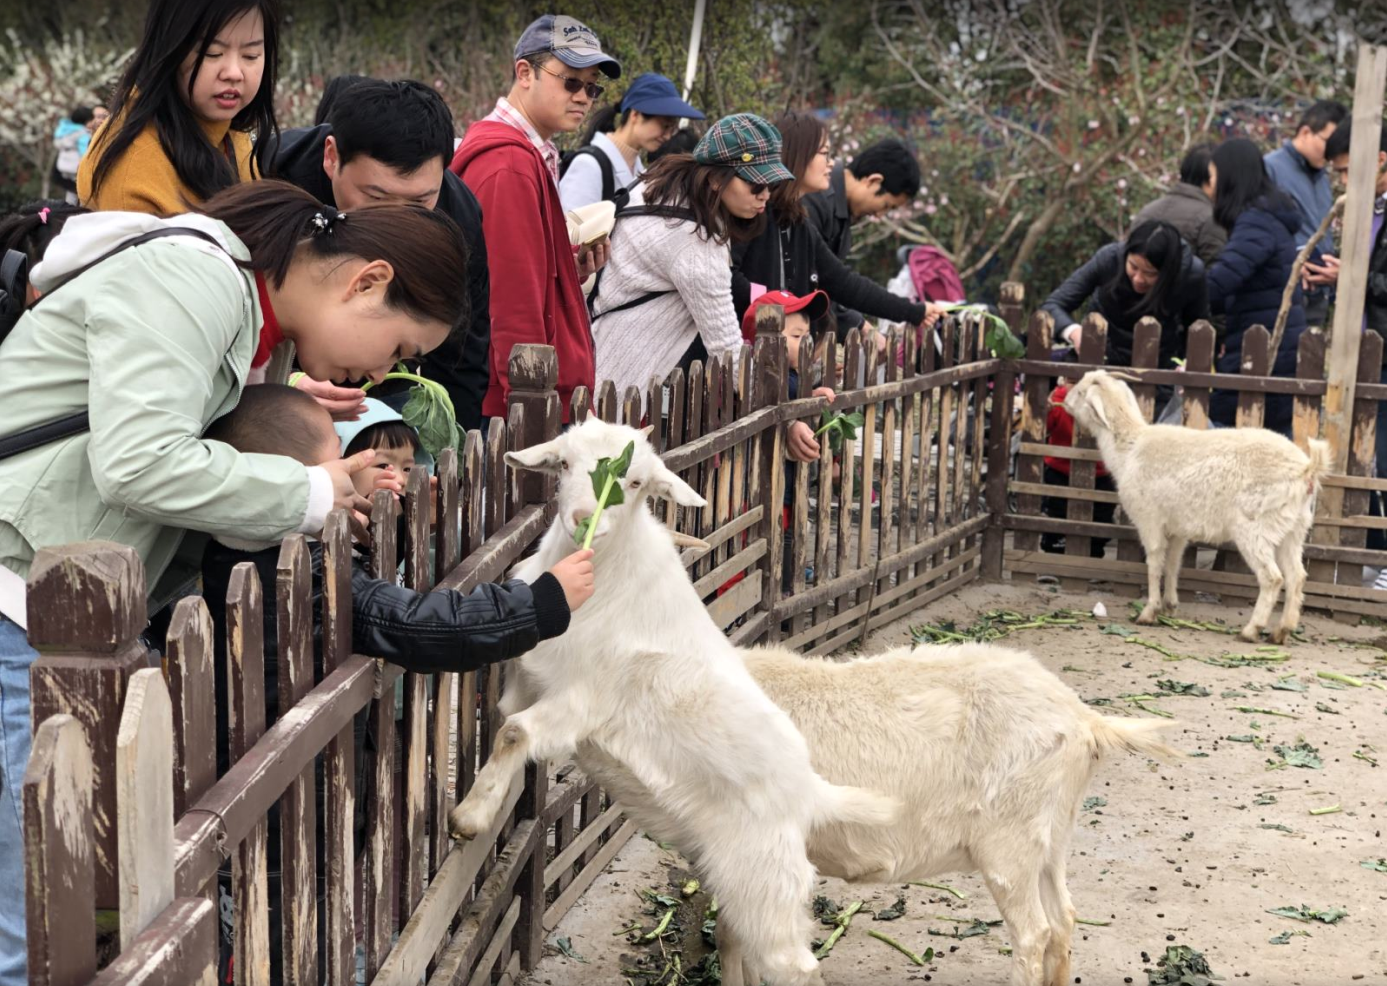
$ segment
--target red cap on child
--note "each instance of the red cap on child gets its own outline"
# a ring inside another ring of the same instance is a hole
[[[821,290],[816,290],[802,297],[798,297],[786,291],[777,290],[764,293],[755,299],[748,308],[742,320],[742,335],[747,342],[754,342],[756,331],[756,312],[762,304],[776,304],[782,306],[786,314],[805,312],[811,323],[827,314],[829,307],[829,299],[826,293]]]

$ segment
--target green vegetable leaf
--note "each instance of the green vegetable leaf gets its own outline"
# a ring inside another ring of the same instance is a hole
[[[1223,978],[1215,975],[1202,953],[1188,946],[1176,945],[1166,947],[1165,954],[1158,960],[1156,969],[1147,969],[1148,986],[1208,986],[1214,981]]]
[[[984,306],[973,304],[959,304],[946,307],[949,313],[973,313],[984,319],[987,325],[984,335],[984,344],[994,356],[1003,359],[1017,360],[1025,358],[1026,346],[1011,330],[1002,318],[986,310]]]
[[[1211,693],[1207,688],[1193,683],[1183,682],[1167,679],[1156,680],[1157,687],[1160,691],[1176,695],[1189,695],[1199,697],[1208,697]]]
[[[635,446],[631,440],[616,459],[605,457],[600,459],[590,474],[593,489],[598,505],[593,513],[578,524],[573,535],[575,542],[585,549],[591,547],[592,538],[601,515],[606,507],[624,503],[624,492],[620,482],[626,475],[631,463]]]
[[[1095,810],[1098,808],[1105,807],[1108,803],[1106,798],[1099,796],[1092,796],[1084,799],[1082,810],[1086,812]]]
[[[1330,908],[1323,910],[1315,910],[1302,905],[1298,907],[1289,905],[1266,910],[1268,913],[1305,922],[1316,921],[1327,924],[1334,924],[1349,914],[1348,910],[1341,908]]]
[[[904,915],[906,908],[906,898],[901,894],[890,907],[879,909],[874,912],[874,919],[878,921],[888,921],[898,919]]]
[[[1387,874],[1387,859],[1380,858],[1375,860],[1369,859],[1361,862],[1360,866],[1366,869]]]
[[[855,440],[857,436],[857,429],[861,428],[865,421],[864,415],[859,411],[847,413],[825,411],[822,416],[820,427],[814,432],[814,437],[827,433],[830,446],[834,452],[840,451],[844,440]]]
[[[583,963],[588,962],[585,958],[579,954],[574,950],[570,939],[566,937],[561,937],[556,939],[555,944],[559,951],[565,956]]]
[[[1309,744],[1303,738],[1299,738],[1295,746],[1276,745],[1272,748],[1282,759],[1289,766],[1313,769],[1320,769],[1324,766],[1318,754],[1318,750]]]
[[[427,386],[421,383],[411,390],[410,396],[401,413],[404,422],[415,430],[424,449],[436,460],[444,448],[459,446],[459,437],[454,408],[444,388]]]

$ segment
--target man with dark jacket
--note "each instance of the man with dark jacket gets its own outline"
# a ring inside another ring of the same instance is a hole
[[[1326,147],[1336,128],[1346,120],[1349,110],[1342,104],[1329,99],[1316,102],[1307,109],[1297,126],[1295,134],[1280,147],[1264,155],[1265,170],[1274,183],[1293,200],[1299,213],[1299,226],[1294,235],[1295,247],[1298,252],[1311,239],[1332,207],[1334,199],[1327,167]],[[1303,298],[1307,325],[1325,325],[1331,290],[1321,285],[1312,285]],[[1335,250],[1332,233],[1327,233],[1319,245],[1318,252],[1333,254]]]
[[[810,224],[816,228],[827,246],[840,260],[847,261],[852,243],[852,225],[856,219],[878,215],[906,204],[918,193],[921,182],[919,165],[915,156],[901,140],[889,138],[870,145],[848,163],[839,162],[832,170],[829,189],[806,196],[803,201]],[[862,313],[834,302],[832,309],[840,339],[852,328],[861,328],[865,320]]]
[[[446,342],[423,359],[422,375],[441,383],[448,392],[461,430],[480,428],[483,399],[489,383],[490,297],[487,251],[480,205],[466,185],[446,168],[453,151],[453,120],[445,103],[433,89],[415,81],[357,80],[332,106],[327,124],[282,132],[273,161],[273,176],[300,186],[326,204],[348,211],[370,203],[418,204],[444,212],[460,226],[468,248],[468,270],[458,274],[469,295],[470,324],[458,327]],[[378,388],[376,395],[398,406],[408,388],[389,383]]]
[[[1190,148],[1181,162],[1179,180],[1167,194],[1147,204],[1137,215],[1133,223],[1134,227],[1148,221],[1163,221],[1173,226],[1193,249],[1195,254],[1206,267],[1210,266],[1227,240],[1227,232],[1213,218],[1213,181],[1208,171],[1214,145],[1202,142]]]
[[[546,14],[529,25],[513,49],[513,86],[491,114],[470,126],[451,163],[451,171],[466,181],[481,201],[497,302],[494,306],[490,382],[482,410],[485,416],[505,415],[509,400],[509,359],[512,348],[519,343],[547,344],[555,349],[558,363],[558,389],[564,422],[569,420],[572,393],[577,386],[595,387],[594,341],[581,283],[605,263],[610,249],[603,243],[574,253],[558,189],[559,152],[553,136],[577,130],[604,89],[598,78],[620,78],[621,65],[602,51],[597,34],[571,17]]]

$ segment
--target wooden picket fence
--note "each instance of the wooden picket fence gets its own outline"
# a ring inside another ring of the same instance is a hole
[[[215,982],[219,934],[219,870],[229,871],[234,982],[417,984],[507,984],[539,960],[546,936],[635,831],[619,807],[565,764],[532,766],[493,832],[466,844],[450,840],[445,818],[491,751],[506,668],[425,677],[351,651],[351,541],[344,513],[331,514],[321,540],[321,639],[315,643],[310,545],[299,535],[283,542],[274,586],[263,586],[249,563],[236,569],[227,602],[226,667],[215,666],[213,626],[202,598],[183,598],[175,609],[162,666],[139,639],[146,622],[144,572],[132,550],[103,542],[41,550],[29,578],[30,640],[40,653],[31,673],[35,744],[24,787],[30,981],[55,986]],[[669,525],[709,545],[684,551],[685,564],[713,619],[739,644],[777,641],[827,652],[980,576],[1002,574],[1004,490],[984,489],[984,474],[1005,475],[1015,368],[984,354],[981,322],[950,322],[930,345],[893,333],[883,353],[853,334],[814,363],[809,346],[801,352],[797,379],[835,388],[833,411],[861,411],[866,423],[856,438],[795,469],[788,500],[784,428],[800,419],[814,427],[831,402],[804,394],[790,402],[779,309],[766,308],[756,341],[731,366],[715,358],[646,391],[574,393],[571,415],[655,426],[651,437],[666,463],[707,498],[701,510],[654,505]],[[439,456],[436,501],[417,472],[404,499],[405,537],[398,553],[390,498],[378,493],[372,535],[374,573],[409,585],[467,590],[502,575],[533,546],[552,520],[553,477],[507,473],[503,453],[557,436],[561,423],[554,354],[546,347],[517,347],[512,356],[510,416]],[[278,718],[266,722],[262,612],[277,607]],[[270,814],[277,806],[279,833],[278,969],[271,971]],[[219,705],[229,715],[231,767],[218,777],[213,727]],[[357,765],[356,718],[367,717],[377,746]],[[98,928],[118,928],[118,950],[98,963]],[[364,800],[365,836],[356,845],[356,799]],[[1007,317],[1021,326],[1017,289]]]

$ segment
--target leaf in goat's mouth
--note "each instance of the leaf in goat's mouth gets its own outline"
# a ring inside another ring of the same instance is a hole
[[[601,458],[590,474],[594,493],[597,498],[596,510],[576,526],[573,536],[575,542],[584,549],[590,548],[597,524],[605,507],[624,503],[624,492],[620,484],[629,469],[634,453],[634,441],[630,441],[618,458]]]

